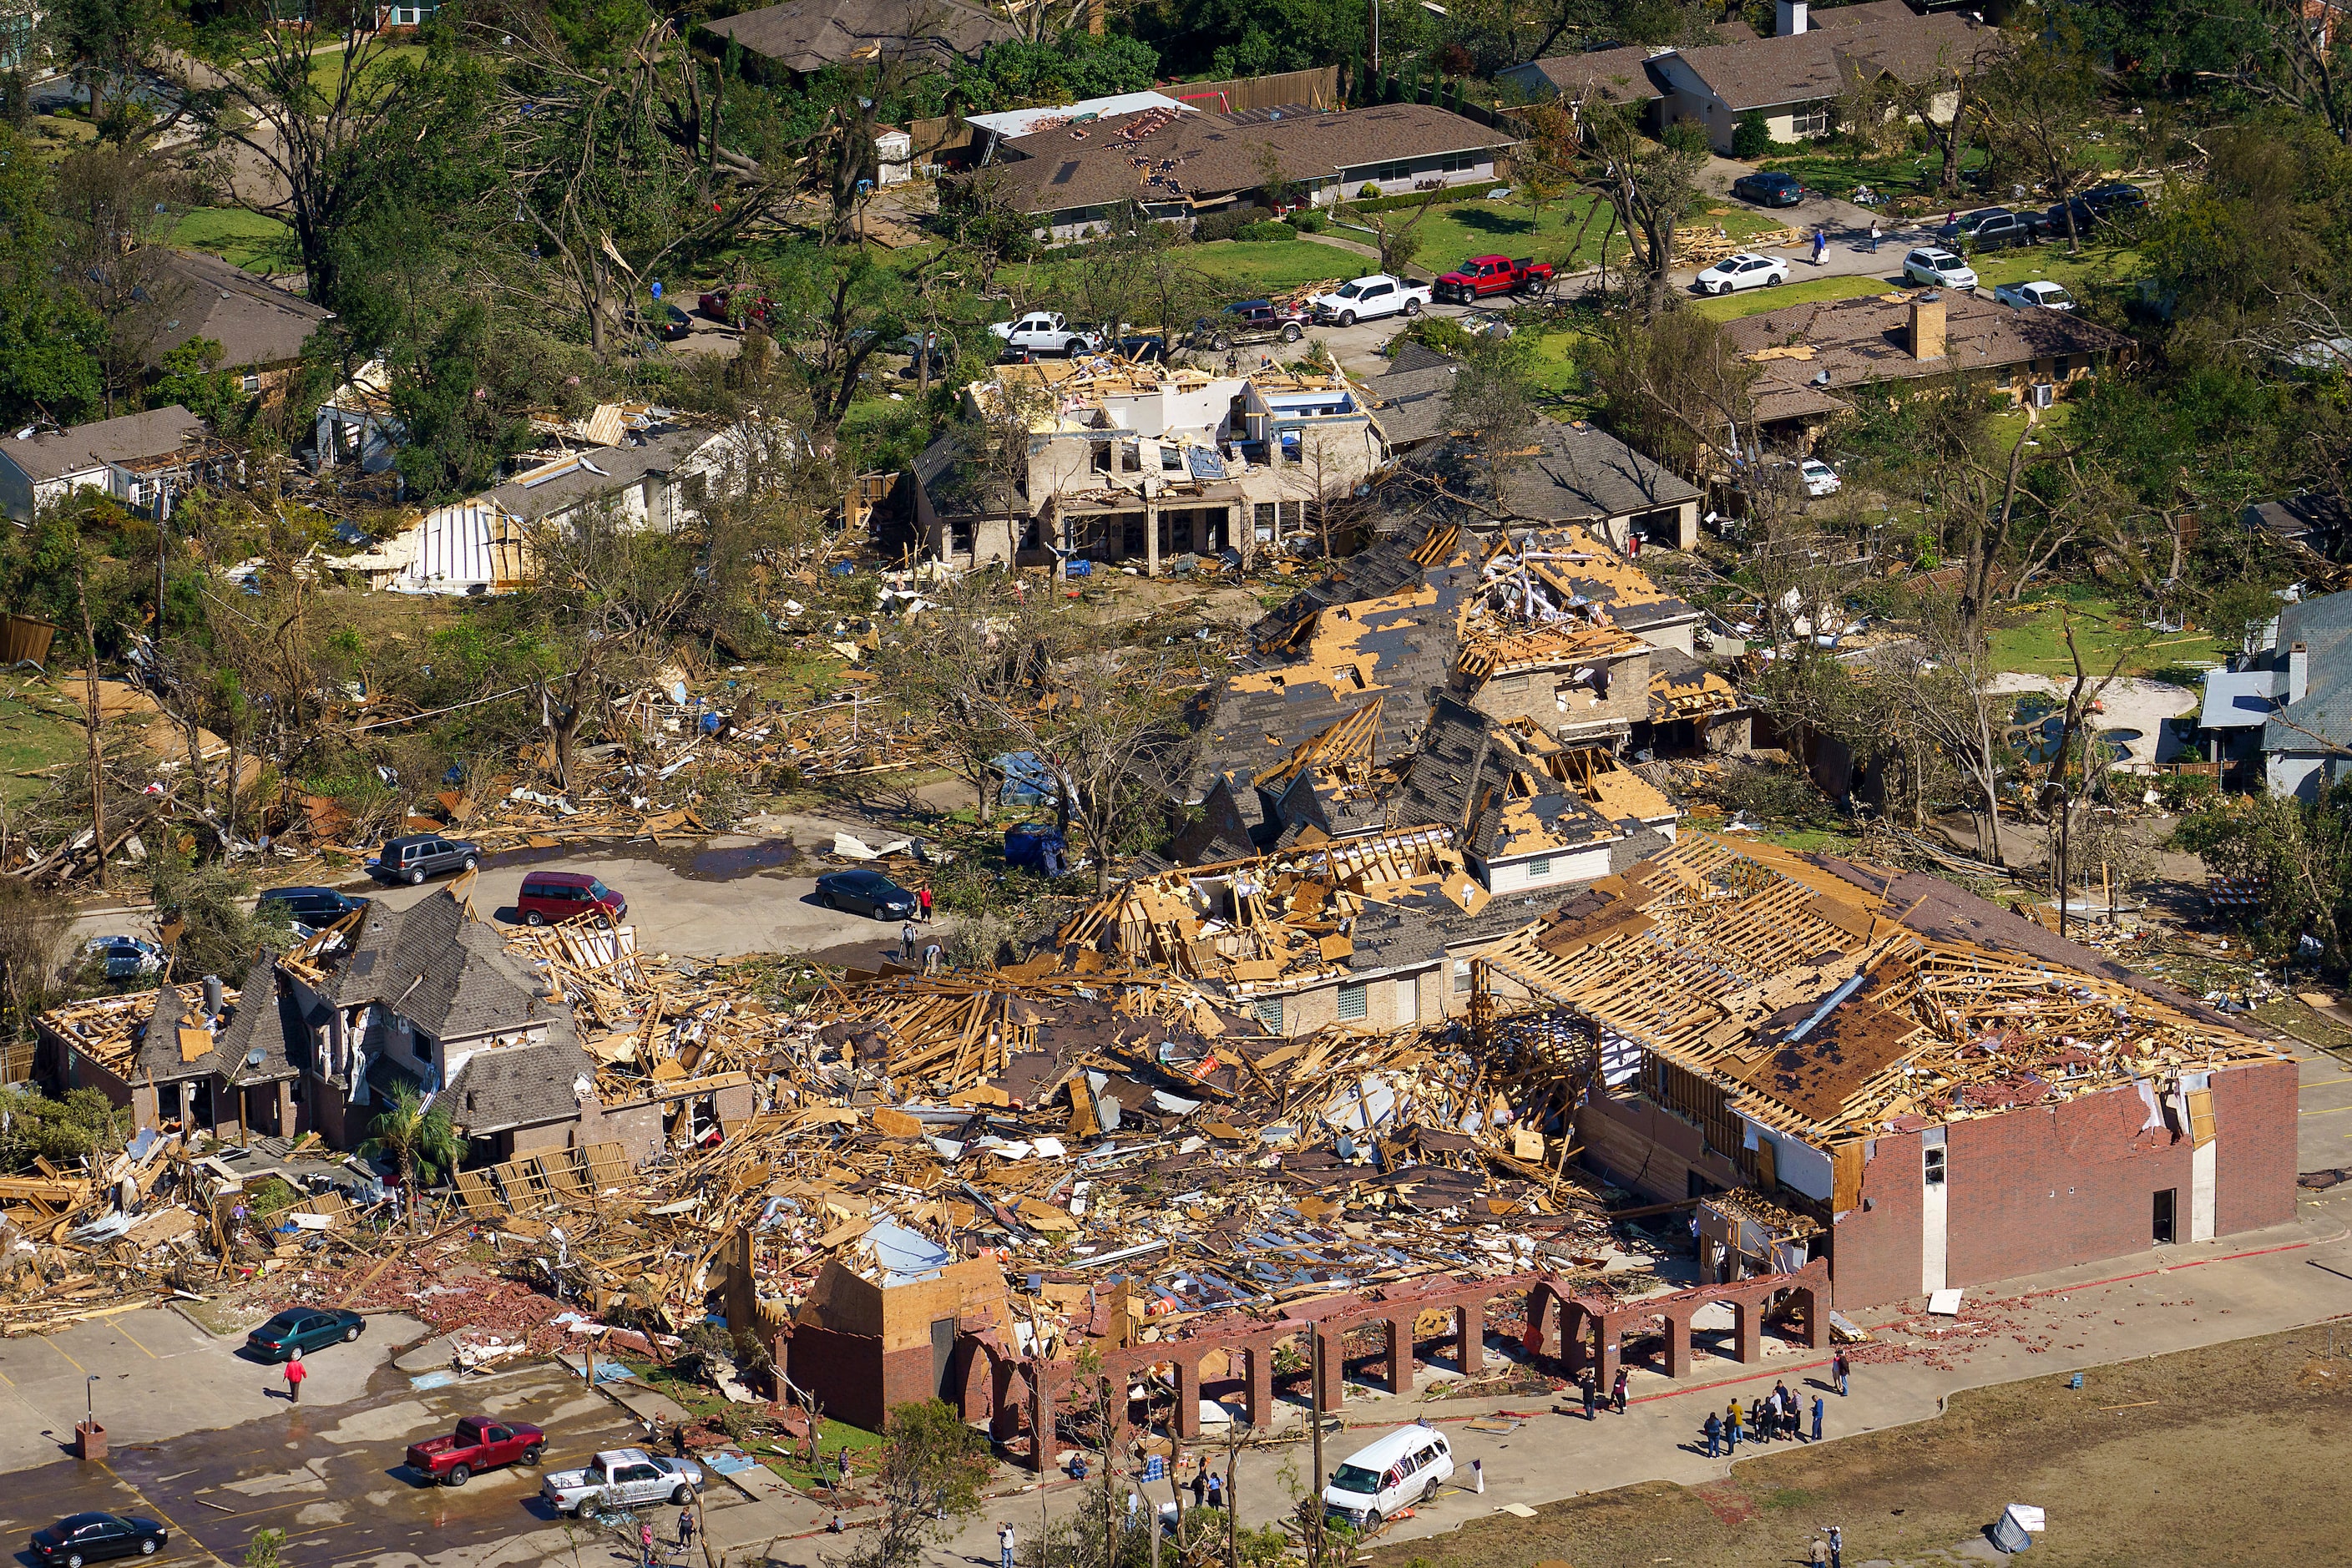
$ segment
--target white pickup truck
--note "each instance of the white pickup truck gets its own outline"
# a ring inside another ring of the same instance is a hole
[[[683,1507],[704,1484],[704,1471],[691,1460],[650,1456],[639,1448],[599,1452],[586,1468],[551,1473],[543,1479],[542,1494],[560,1514],[577,1516],[586,1507],[621,1508],[662,1501]]]
[[[1010,321],[994,323],[988,330],[1005,342],[1008,352],[1067,357],[1075,353],[1100,352],[1101,342],[1097,333],[1070,327],[1063,314],[1056,312],[1032,311]]]
[[[1386,274],[1376,274],[1351,279],[1332,292],[1314,297],[1308,303],[1318,320],[1345,325],[1395,314],[1416,315],[1432,301],[1431,285],[1412,283]]]

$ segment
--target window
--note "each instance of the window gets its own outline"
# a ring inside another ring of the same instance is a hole
[[[2013,388],[2015,380],[2015,367],[2011,365],[2001,366],[1997,374],[1997,386],[2004,390]]]
[[[1271,1034],[1283,1033],[1284,1005],[1281,998],[1258,999],[1254,1005],[1254,1013],[1261,1028]]]
[[[1398,980],[1395,1022],[1401,1025],[1417,1021],[1419,1014],[1418,1002],[1418,977],[1408,976]]]
[[[1366,1018],[1368,1011],[1368,987],[1364,983],[1340,985],[1338,994],[1338,1018],[1342,1021],[1360,1021]]]
[[[1466,960],[1454,961],[1453,968],[1453,988],[1455,994],[1469,994],[1473,990],[1472,963]]]
[[[1832,128],[1832,116],[1830,105],[1824,101],[1797,110],[1793,113],[1791,123],[1792,135],[1799,137],[1817,137],[1826,135]]]
[[[1947,1170],[1947,1148],[1941,1144],[1926,1148],[1924,1175],[1926,1185],[1939,1186],[1945,1184]]]
[[[1531,882],[1548,877],[1551,874],[1551,863],[1550,857],[1537,857],[1528,862],[1527,868],[1528,879]]]
[[[247,395],[258,394],[261,390],[261,377],[257,374],[247,374],[241,379],[241,390]]]

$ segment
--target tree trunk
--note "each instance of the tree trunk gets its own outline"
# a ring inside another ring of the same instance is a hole
[[[398,1156],[408,1228],[412,1236],[416,1234],[418,1227],[418,1203],[414,1159],[408,1146],[404,1143]]]

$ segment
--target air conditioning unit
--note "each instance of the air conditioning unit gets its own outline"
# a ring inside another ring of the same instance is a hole
[[[2028,390],[2028,399],[2031,406],[2037,409],[2047,409],[2054,406],[2056,387],[2052,383],[2038,383],[2031,385]]]

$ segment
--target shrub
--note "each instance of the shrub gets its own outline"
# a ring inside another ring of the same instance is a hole
[[[1243,226],[1233,237],[1246,242],[1285,241],[1296,238],[1297,231],[1287,224],[1276,221],[1260,221]]]
[[[1205,215],[1196,220],[1193,234],[1196,240],[1206,242],[1236,238],[1244,228],[1266,219],[1265,209],[1254,206],[1243,206]]]
[[[1772,139],[1765,117],[1760,110],[1751,110],[1741,114],[1736,122],[1733,142],[1734,157],[1746,160],[1760,157],[1771,150]]]
[[[1368,182],[1359,190],[1359,198],[1362,200],[1377,200],[1381,198],[1384,194],[1381,186],[1373,183]]]
[[[2177,815],[2200,808],[2218,794],[2218,784],[2210,776],[2194,773],[2172,773],[2160,776],[2154,788],[2165,811]]]
[[[1310,234],[1320,233],[1325,226],[1326,221],[1321,212],[1311,210],[1303,210],[1293,215],[1289,220],[1291,226],[1302,233]]]
[[[1667,147],[1676,152],[1704,154],[1711,149],[1711,142],[1705,127],[1696,121],[1678,120],[1665,129],[1662,140]]]

